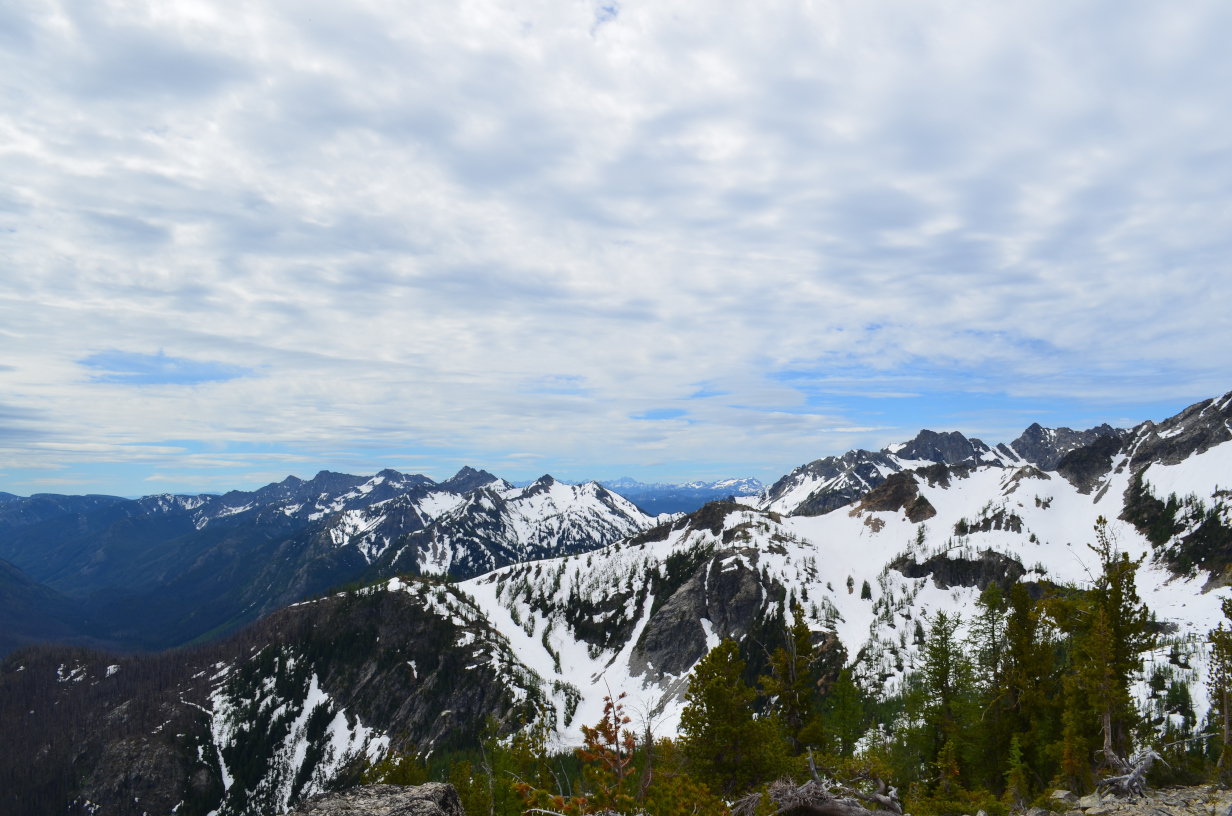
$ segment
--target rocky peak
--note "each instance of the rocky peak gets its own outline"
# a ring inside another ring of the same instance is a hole
[[[550,492],[551,488],[558,482],[549,474],[545,474],[529,486],[523,490],[522,497],[528,497],[539,494]]]
[[[1044,470],[1055,470],[1063,457],[1070,452],[1092,444],[1102,437],[1112,437],[1122,440],[1129,432],[1123,429],[1114,428],[1106,423],[1084,431],[1075,431],[1066,427],[1046,428],[1037,423],[1033,423],[1009,446],[1023,459]]]
[[[1207,400],[1192,405],[1180,413],[1158,424],[1148,421],[1141,424],[1132,431],[1126,448],[1136,468],[1153,462],[1168,465],[1176,464],[1195,454],[1200,454],[1221,443],[1232,439],[1232,391],[1221,397]]]
[[[886,452],[891,453],[901,459],[922,460],[952,464],[978,459],[979,454],[972,442],[961,433],[956,431],[939,433],[925,429],[919,432],[915,438],[904,444],[887,448]],[[987,450],[987,446],[981,444],[982,449]]]
[[[496,476],[484,470],[477,470],[465,465],[453,476],[439,484],[440,488],[457,493],[465,493],[499,480]]]

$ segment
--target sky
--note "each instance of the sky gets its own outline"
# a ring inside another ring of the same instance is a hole
[[[751,475],[769,483],[797,464],[857,447],[878,448],[927,428],[1010,442],[1027,426],[1135,425],[1232,390],[1232,7],[1228,3],[863,1],[738,3],[493,0],[325,3],[11,0],[0,5],[0,491],[141,494],[239,489],[327,469],[366,474],[387,467],[444,478],[467,464],[518,480],[548,472],[568,480],[628,475],[649,482]]]

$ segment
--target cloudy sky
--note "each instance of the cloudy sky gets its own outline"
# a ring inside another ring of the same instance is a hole
[[[1009,442],[1031,421],[1052,425],[1135,424],[1232,389],[1232,7],[1228,3],[840,1],[714,4],[685,0],[474,0],[326,3],[11,0],[0,5],[0,491],[142,493],[229,489],[329,469],[366,474],[385,466],[443,478],[467,463],[513,478],[633,476],[647,480],[752,475],[767,481],[820,456],[910,438],[921,426]]]

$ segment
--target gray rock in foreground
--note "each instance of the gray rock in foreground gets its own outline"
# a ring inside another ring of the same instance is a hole
[[[304,801],[292,812],[293,816],[419,816],[465,816],[457,791],[451,784],[428,783],[420,786],[371,785],[342,792],[319,794]]]

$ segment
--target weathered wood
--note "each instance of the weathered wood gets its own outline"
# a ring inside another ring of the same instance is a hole
[[[840,785],[817,775],[810,756],[810,771],[814,778],[798,786],[792,779],[782,779],[771,784],[767,792],[769,797],[776,804],[776,813],[794,816],[869,816],[873,811],[865,805],[874,802],[890,813],[901,816],[902,811],[894,788],[888,788],[881,779],[873,779],[878,785],[878,793],[868,794]],[[761,798],[759,794],[751,794],[735,802],[732,808],[732,816],[753,816]]]
[[[1110,791],[1120,796],[1140,796],[1146,793],[1146,785],[1145,776],[1149,772],[1155,761],[1168,765],[1154,749],[1147,748],[1132,758],[1128,764],[1122,763],[1125,773],[1102,780],[1098,786],[1101,791]]]

